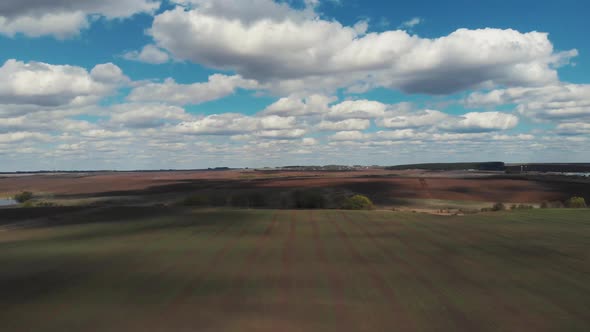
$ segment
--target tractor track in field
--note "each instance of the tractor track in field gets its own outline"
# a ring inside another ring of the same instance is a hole
[[[350,310],[346,307],[344,299],[345,297],[343,281],[339,274],[332,269],[328,268],[330,264],[328,260],[327,260],[325,247],[322,239],[320,235],[318,224],[314,217],[312,209],[310,211],[310,220],[312,225],[315,254],[321,264],[323,270],[329,281],[333,300],[335,301],[334,305],[334,309],[338,322],[345,321],[347,326],[353,326],[352,322],[350,322]]]
[[[416,331],[417,329],[415,322],[410,318],[406,311],[397,299],[398,297],[394,290],[389,286],[386,280],[358,250],[356,249],[351,240],[349,234],[344,231],[339,223],[335,221],[332,215],[330,214],[329,220],[336,229],[339,237],[345,245],[347,250],[355,259],[359,263],[365,268],[369,275],[375,288],[378,289],[387,300],[393,312],[394,317],[399,321],[397,328],[403,331]]]
[[[467,243],[475,248],[481,252],[491,255],[496,256],[493,252],[489,251],[486,247],[478,246],[477,242],[472,239],[478,235],[491,236],[495,236],[499,238],[503,238],[507,243],[515,241],[516,239],[507,235],[501,233],[483,229],[477,229],[473,228],[469,230],[465,230],[466,234],[473,236],[471,237],[465,237],[464,239]],[[575,273],[579,273],[584,274],[588,277],[590,277],[590,273],[586,270],[580,270],[575,268],[570,265],[566,265],[560,264],[562,269],[567,269]],[[439,225],[433,224],[446,234],[450,234],[448,230],[442,227],[441,229]],[[517,259],[511,256],[504,258],[517,263]],[[500,245],[508,250],[513,250],[513,247],[505,245]],[[519,264],[526,264],[526,262],[518,261]],[[574,285],[572,286],[580,287],[580,285]],[[561,263],[558,260],[557,264]],[[437,246],[441,247],[440,245],[436,244]]]
[[[165,307],[156,314],[157,318],[156,323],[159,325],[167,320],[168,317],[173,317],[177,308],[182,306],[187,299],[193,294],[196,289],[200,286],[198,281],[209,274],[222,260],[227,253],[231,250],[241,238],[245,235],[248,228],[246,223],[241,224],[232,222],[227,222],[226,224],[218,228],[206,238],[210,241],[220,237],[227,233],[227,231],[235,225],[238,224],[237,227],[241,227],[239,233],[232,237],[224,243],[224,245],[216,250],[209,259],[191,279],[185,286],[181,288],[169,303],[165,304]],[[148,328],[144,325],[141,330],[149,329],[153,329],[153,325]],[[190,250],[187,249],[186,256]]]
[[[52,317],[51,321],[55,321],[59,317],[68,313],[68,309],[72,304],[68,302],[65,302],[58,306],[55,306],[49,311],[53,314],[49,315]],[[90,272],[72,272],[67,278],[62,278],[61,282],[65,282],[69,284],[77,282],[85,276],[89,275]],[[68,271],[66,263],[60,263],[48,271]],[[151,243],[158,243],[165,238],[165,234],[158,234],[152,241]],[[113,247],[108,252],[116,253],[117,249],[121,249],[118,247]],[[132,238],[145,235],[144,233],[139,235],[131,236]],[[142,259],[137,258],[136,261],[140,261]],[[154,247],[150,249],[155,250]]]
[[[420,274],[418,270],[399,255],[393,252],[381,244],[373,233],[372,233],[363,225],[341,211],[342,217],[356,226],[370,240],[373,245],[390,259],[394,264],[398,264],[408,271],[431,293],[444,305],[443,309],[451,319],[456,328],[461,329],[466,329],[470,331],[477,331],[478,329],[475,323],[470,320],[450,302],[448,298],[439,288],[435,287],[432,281]]]
[[[178,315],[178,309],[183,306],[194,292],[200,285],[199,281],[209,274],[222,260],[227,253],[238,241],[246,233],[247,227],[247,222],[237,226],[241,228],[238,234],[225,241],[222,247],[217,249],[207,261],[200,269],[176,294],[169,302],[164,304],[163,308],[154,314],[155,319],[151,322],[159,328],[168,321],[174,318],[169,318]],[[228,223],[217,229],[208,239],[215,239],[226,233],[235,223]],[[160,330],[151,325],[147,325],[142,322],[141,330]],[[131,327],[127,330],[133,330]]]
[[[488,235],[494,235],[500,237],[502,237],[507,240],[514,240],[501,234],[478,229],[472,229],[464,232],[464,238],[465,242],[477,250],[492,257],[497,258],[497,255],[492,251],[487,248],[483,247],[473,240],[475,236],[483,234]],[[573,316],[583,319],[588,316],[582,311],[575,309],[560,307],[558,308]],[[567,283],[575,288],[579,288],[585,286],[571,281],[565,278],[561,275],[556,275],[551,271],[546,272],[546,273],[560,279],[560,283]],[[531,263],[524,262],[514,257],[507,256],[502,258],[504,260],[510,261],[516,264],[520,264],[529,267]],[[523,285],[523,288],[538,297],[552,304],[545,296],[537,293],[527,285]],[[473,260],[463,256],[463,262],[469,265],[474,269],[478,268],[478,264]],[[430,236],[428,240],[430,244],[444,250],[445,248],[438,243],[435,239]],[[449,231],[445,229],[441,229],[441,233],[448,235],[450,235]],[[575,272],[587,274],[587,273],[580,271]],[[567,266],[563,267],[561,268],[571,268]]]
[[[239,293],[240,290],[244,287],[248,274],[252,271],[252,267],[255,266],[255,262],[259,259],[264,245],[271,237],[272,232],[278,221],[278,214],[276,211],[272,217],[271,222],[266,227],[262,233],[258,236],[259,238],[256,242],[252,250],[243,263],[240,269],[236,272],[235,277],[234,289],[238,292],[238,294],[231,292],[231,289],[227,289],[220,299],[221,305],[225,313],[232,313],[243,305],[246,299],[245,295]]]
[[[291,211],[291,216],[289,224],[289,232],[283,244],[283,248],[281,258],[281,263],[282,267],[281,270],[280,287],[279,306],[284,309],[288,306],[290,298],[290,294],[293,287],[291,278],[293,254],[293,245],[296,235],[296,211]]]
[[[417,255],[421,256],[434,266],[437,266],[448,273],[454,275],[463,282],[472,286],[485,293],[485,297],[490,301],[490,308],[500,308],[507,313],[517,313],[519,324],[514,323],[524,329],[528,329],[536,331],[543,331],[547,329],[539,324],[536,318],[532,317],[525,311],[518,307],[511,305],[497,296],[498,295],[486,288],[476,284],[459,269],[453,269],[435,257],[426,253],[413,250]],[[407,248],[412,248],[407,241],[397,234],[389,232],[383,223],[370,218],[368,218],[373,224],[378,226],[384,232],[390,234]],[[464,260],[464,262],[469,264],[473,270],[482,267],[471,260]],[[432,238],[428,237],[423,238],[430,244],[434,246],[441,247],[434,242]],[[403,223],[399,223],[404,227],[406,227]],[[390,221],[386,217],[385,221]],[[505,315],[505,317],[509,317],[509,315]]]
[[[173,309],[181,305],[194,291],[199,286],[198,282],[220,263],[223,258],[238,241],[238,240],[244,236],[247,230],[246,224],[242,224],[240,231],[236,236],[231,239],[228,239],[221,248],[217,249],[200,271],[192,277],[190,282],[180,289],[177,294],[164,308],[160,316],[165,316],[174,311]],[[217,238],[226,232],[230,228],[233,223],[229,223],[214,233],[210,238],[211,239]]]

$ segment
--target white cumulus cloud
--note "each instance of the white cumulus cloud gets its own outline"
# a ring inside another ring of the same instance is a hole
[[[524,33],[509,29],[460,29],[446,36],[435,38],[423,38],[398,30],[367,34],[333,20],[328,21],[270,0],[226,0],[222,1],[198,0],[190,7],[169,10],[156,16],[150,32],[158,46],[167,50],[176,57],[214,68],[234,71],[246,78],[256,79],[284,92],[288,90],[299,91],[307,86],[328,89],[354,87],[355,90],[379,87],[398,89],[411,93],[445,94],[472,88],[500,85],[517,86],[535,86],[558,81],[555,65],[562,65],[578,53],[574,50],[563,53],[556,52],[546,33],[536,32]],[[231,8],[249,8],[243,13]]]
[[[325,120],[321,122],[317,125],[318,129],[325,131],[348,131],[365,130],[370,127],[370,121],[366,119],[345,119],[347,120],[335,121],[325,121]]]
[[[81,104],[93,102],[111,93],[122,83],[128,80],[117,66],[111,63],[98,65],[93,68],[90,73],[84,68],[66,65],[54,65],[38,62],[32,62],[26,63],[12,59],[5,62],[0,68],[0,104],[30,105],[45,106],[60,106],[70,104]]]
[[[466,100],[466,106],[471,107],[492,107],[507,104],[517,104],[517,111],[523,115],[538,120],[573,121],[586,120],[590,120],[590,84],[578,84],[560,83],[558,84],[530,88],[522,87],[492,90],[488,92],[480,92],[472,93]]]
[[[110,121],[111,123],[133,128],[149,128],[162,126],[171,123],[179,123],[183,121],[191,120],[192,117],[182,108],[180,107],[156,103],[152,104],[131,103],[129,104],[122,104],[113,106],[110,110],[111,114]]]
[[[138,61],[153,64],[162,64],[167,62],[171,59],[168,54],[159,48],[153,45],[145,45],[141,51],[133,51],[123,54],[123,58],[134,61]]]
[[[70,37],[79,33],[81,29],[87,28],[92,20],[90,16],[97,15],[109,19],[122,19],[130,17],[138,13],[152,13],[160,7],[161,0],[37,0],[1,0],[0,5],[0,34],[11,36],[20,33],[30,37],[53,36],[61,39]]]
[[[337,100],[336,98],[315,94],[304,98],[300,98],[296,96],[292,96],[280,98],[280,99],[267,107],[261,114],[288,116],[292,115],[299,116],[314,115],[328,112],[329,108],[329,104]]]
[[[471,112],[461,116],[452,118],[442,123],[439,127],[448,131],[462,133],[483,132],[505,130],[515,128],[519,121],[518,117],[514,115],[498,112]]]
[[[198,104],[222,98],[232,94],[239,88],[246,89],[253,89],[257,87],[257,83],[252,80],[247,80],[238,75],[230,76],[219,74],[215,74],[210,76],[208,81],[203,83],[183,84],[176,83],[173,78],[168,78],[162,83],[148,83],[135,88],[131,92],[128,97],[128,100],[136,102],[145,102],[149,101],[158,102],[166,102],[183,105],[186,104]]]
[[[448,114],[435,110],[426,110],[419,112],[404,112],[401,114],[396,114],[384,117],[376,121],[377,125],[381,127],[396,129],[397,128],[414,128],[428,126],[433,126],[439,124],[440,122],[449,118]]]

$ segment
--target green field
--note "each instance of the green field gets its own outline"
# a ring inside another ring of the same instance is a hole
[[[0,331],[590,331],[590,210],[541,210],[504,212],[456,217],[382,211],[346,212],[333,210],[313,211],[233,210],[219,211],[166,209],[141,212],[142,207],[122,211],[105,209],[44,211],[37,216],[0,214],[0,294]]]

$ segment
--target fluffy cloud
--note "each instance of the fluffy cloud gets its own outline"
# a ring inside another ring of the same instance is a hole
[[[466,100],[467,107],[488,107],[506,104],[517,104],[517,109],[520,114],[538,120],[552,120],[565,121],[590,120],[590,85],[586,84],[572,84],[563,83],[547,86],[531,88],[517,88],[499,89],[484,93],[478,92],[471,94]]]
[[[439,124],[440,122],[449,118],[448,114],[433,110],[425,110],[420,112],[405,112],[402,114],[396,114],[392,116],[386,116],[376,121],[377,125],[381,127],[396,129],[397,128],[414,128],[428,126],[433,126]]]
[[[556,129],[557,133],[561,135],[568,136],[586,135],[590,135],[590,123],[585,123],[577,122],[575,123],[567,123],[559,124]]]
[[[409,140],[424,139],[430,136],[428,134],[419,132],[413,129],[403,129],[399,130],[385,131],[380,131],[375,134],[374,138],[378,140],[398,141],[401,140]]]
[[[331,119],[347,119],[351,118],[368,119],[384,116],[387,109],[388,105],[376,101],[362,100],[356,100],[354,101],[346,101],[332,106],[326,116]]]
[[[133,128],[149,128],[162,126],[169,123],[181,123],[179,122],[190,120],[191,117],[183,108],[161,104],[124,104],[113,106],[110,110],[112,114],[110,119],[110,123]]]
[[[48,141],[50,138],[50,136],[46,134],[31,132],[13,132],[9,133],[0,133],[0,143],[16,143],[21,142],[26,140],[29,141]]]
[[[439,127],[447,131],[462,133],[461,132],[467,133],[484,132],[504,130],[511,129],[517,126],[519,120],[515,115],[498,112],[471,112],[458,117],[454,117],[442,123]]]
[[[307,132],[305,129],[297,128],[298,129],[293,129],[271,130],[265,130],[259,131],[254,134],[257,137],[263,138],[278,139],[294,139],[303,137]]]
[[[19,32],[31,37],[50,35],[60,38],[66,38],[78,34],[80,30],[87,27],[90,23],[89,16],[96,15],[110,19],[120,19],[129,17],[137,13],[145,12],[150,13],[155,11],[160,5],[160,0],[78,0],[74,1],[68,0],[2,0],[0,4],[0,34],[13,36]]]
[[[127,131],[116,131],[104,129],[94,129],[92,130],[84,131],[79,134],[85,138],[102,140],[103,139],[116,139],[128,137],[132,136],[131,132]]]
[[[259,124],[262,129],[281,130],[290,129],[296,126],[296,117],[284,117],[273,115],[270,116],[264,116],[259,119]]]
[[[238,113],[225,113],[227,114],[212,115],[193,121],[180,123],[175,129],[176,132],[187,134],[200,135],[233,135],[246,133],[255,130],[257,127],[257,120]]]
[[[370,137],[367,135],[360,131],[340,131],[331,136],[330,139],[334,141],[353,141],[360,140]]]
[[[402,23],[400,26],[400,28],[404,29],[408,29],[410,30],[423,22],[423,19],[419,17],[415,17],[411,19]]]
[[[303,137],[308,131],[299,127],[295,117],[283,117],[276,115],[254,117],[241,114],[226,113],[211,115],[196,120],[183,122],[173,128],[173,132],[191,135],[207,135],[232,136],[232,139],[238,141],[250,141],[257,138],[281,140],[289,140]]]
[[[93,102],[113,92],[118,84],[128,81],[118,67],[110,63],[95,66],[90,73],[85,69],[80,67],[64,65],[54,65],[37,62],[25,63],[11,59],[6,61],[0,69],[0,104],[30,105],[43,106],[83,105]]]
[[[295,96],[285,97],[281,98],[277,101],[267,107],[261,114],[288,116],[303,116],[320,114],[328,112],[330,103],[336,101],[336,98],[316,94],[305,98],[299,98]]]
[[[375,124],[380,127],[392,129],[412,129],[419,128],[432,131],[437,130],[460,133],[473,133],[499,131],[511,129],[517,126],[519,121],[518,117],[514,115],[498,112],[472,112],[459,116],[455,116],[435,110],[413,111],[407,109],[387,110],[382,117],[376,119]]]
[[[96,126],[86,121],[66,118],[59,112],[49,111],[42,111],[16,116],[0,116],[0,133],[21,132],[31,132],[50,133],[55,132],[59,133],[68,132],[79,132],[81,131],[95,129]]]
[[[245,1],[235,0],[172,0],[171,2],[181,5],[188,8],[198,8],[200,12],[208,15],[232,19],[236,19],[248,24],[265,19],[280,21],[287,19],[296,20],[313,19],[316,15],[314,9],[318,1],[305,1],[306,7],[302,10],[294,10],[285,2],[278,2],[266,0],[249,0]]]
[[[90,74],[91,78],[100,83],[109,84],[114,84],[125,83],[130,80],[125,76],[120,68],[112,63],[106,63],[97,65],[91,70]]]
[[[538,85],[558,81],[554,65],[565,63],[578,52],[556,53],[546,34],[537,32],[522,33],[514,30],[486,29],[474,30],[460,29],[447,36],[431,39],[412,36],[401,30],[365,34],[357,29],[315,17],[307,12],[295,10],[271,0],[227,0],[223,1],[197,0],[190,9],[178,8],[156,15],[150,32],[158,46],[167,49],[176,57],[219,69],[232,70],[245,77],[280,86],[282,82],[289,82],[293,89],[301,88],[308,81],[316,88],[322,85],[332,88],[356,86],[357,91],[373,87],[387,87],[413,93],[443,94],[481,86],[508,85]],[[245,13],[234,9],[247,8]]]
[[[302,145],[305,146],[313,146],[318,144],[318,140],[313,138],[304,138],[302,141]]]
[[[365,119],[346,119],[348,120],[334,121],[323,121],[318,124],[318,129],[325,131],[350,131],[365,130],[370,127],[370,121]]]
[[[123,55],[123,58],[134,61],[138,61],[153,64],[162,64],[167,62],[171,59],[168,54],[157,47],[153,45],[145,45],[141,51],[134,51],[128,52]]]
[[[297,127],[296,118],[292,117],[282,117],[274,115],[268,116],[254,117],[236,113],[227,113],[211,115],[192,121],[186,121],[181,123],[174,128],[176,132],[195,135],[229,135],[252,134],[261,137],[285,137],[290,138],[301,137],[306,132],[302,129]]]
[[[166,102],[183,105],[186,104],[197,104],[218,99],[233,94],[237,88],[248,89],[253,89],[257,87],[257,83],[252,80],[246,80],[241,77],[236,75],[230,76],[219,74],[210,75],[208,82],[203,83],[185,84],[178,84],[171,78],[166,79],[163,83],[147,83],[132,90],[127,99],[134,102],[146,102],[150,101],[157,102]]]
[[[77,12],[55,13],[48,13],[31,16],[19,16],[12,18],[8,18],[4,16],[0,16],[0,34],[12,36],[20,32],[30,37],[39,37],[45,35],[52,35],[60,39],[63,39],[72,36],[82,29],[87,28],[89,24],[87,20],[86,16],[83,12],[75,11]]]

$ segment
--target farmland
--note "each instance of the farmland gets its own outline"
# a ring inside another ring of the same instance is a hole
[[[539,205],[545,201],[564,201],[574,196],[584,197],[590,203],[590,178],[573,178],[549,175],[508,175],[503,172],[487,172],[370,169],[344,172],[239,170],[217,171],[110,172],[41,174],[0,176],[0,197],[10,197],[24,190],[33,192],[37,200],[62,205],[96,204],[105,205],[150,205],[159,204],[174,205],[186,198],[197,197],[215,207],[241,207],[294,208],[294,204],[282,202],[281,196],[289,196],[296,190],[313,191],[325,197],[328,209],[339,207],[338,199],[358,193],[367,196],[380,207],[386,208],[427,209],[434,210],[447,207],[473,209],[479,209],[500,202],[508,204],[519,203]],[[250,204],[253,199],[257,204]]]
[[[5,331],[395,331],[588,331],[590,325],[590,210],[558,209],[496,212],[454,217],[387,211],[195,209],[177,207],[85,206],[29,209],[0,209],[0,321]]]

